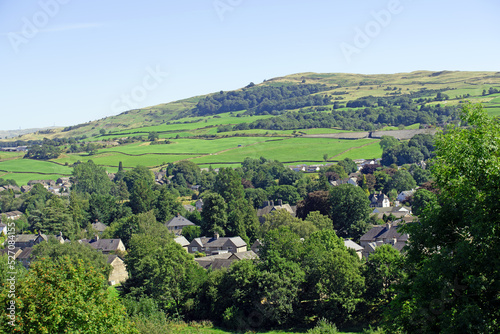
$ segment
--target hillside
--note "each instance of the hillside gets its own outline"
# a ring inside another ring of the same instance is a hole
[[[465,100],[482,103],[490,115],[500,115],[500,72],[439,72],[419,71],[387,75],[333,74],[303,73],[277,78],[229,92],[219,92],[175,102],[130,111],[96,121],[64,128],[48,129],[14,138],[17,142],[2,140],[0,146],[40,144],[50,138],[61,152],[57,158],[49,157],[44,160],[23,159],[24,152],[0,152],[0,178],[13,179],[22,185],[33,179],[54,179],[72,174],[72,164],[91,160],[112,172],[117,172],[120,162],[125,169],[141,165],[156,170],[182,160],[189,160],[202,167],[238,166],[248,157],[274,159],[289,165],[310,164],[339,161],[347,157],[354,159],[372,159],[381,157],[382,151],[378,143],[381,136],[385,134],[401,139],[408,139],[419,131],[435,132],[437,128],[446,124],[459,122],[459,105]]]
[[[233,91],[235,92],[262,87],[276,87],[294,85],[324,85],[324,90],[310,95],[319,95],[323,97],[330,97],[332,104],[324,106],[332,107],[334,101],[344,103],[368,96],[378,97],[397,96],[403,96],[413,93],[424,92],[423,97],[433,97],[437,94],[433,91],[440,91],[449,96],[449,100],[444,102],[447,105],[456,105],[467,94],[471,95],[466,98],[472,102],[483,102],[491,114],[500,114],[500,101],[496,95],[490,95],[482,96],[482,91],[494,87],[500,87],[500,72],[471,72],[449,71],[434,72],[426,71],[417,71],[409,73],[385,74],[370,75],[337,73],[331,74],[309,73],[300,73],[268,80],[251,88],[244,88]],[[218,92],[174,102],[127,111],[118,115],[65,128],[59,128],[21,136],[21,140],[35,140],[44,138],[62,138],[99,135],[99,131],[103,129],[108,133],[124,134],[143,127],[160,127],[169,122],[177,121],[183,118],[183,122],[196,120],[196,107],[199,101],[209,96],[217,96]],[[438,100],[429,104],[439,104]],[[214,122],[212,126],[223,124]],[[430,94],[425,94],[426,89]]]

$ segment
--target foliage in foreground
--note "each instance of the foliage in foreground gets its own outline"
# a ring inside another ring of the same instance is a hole
[[[76,265],[74,260],[67,257],[61,257],[56,263],[51,259],[40,259],[33,264],[25,277],[16,282],[15,294],[15,327],[8,323],[11,319],[3,311],[0,317],[0,330],[4,333],[112,333],[137,333],[127,316],[125,309],[118,299],[109,296],[105,286],[106,280],[102,274],[94,269],[90,263],[80,260]],[[9,289],[3,289],[0,295],[0,304],[6,310],[12,299],[9,295]]]
[[[468,124],[467,128],[453,128],[436,140],[436,157],[433,169],[434,179],[440,190],[436,201],[430,201],[420,216],[420,223],[412,225],[409,229],[412,241],[409,245],[405,268],[409,276],[400,287],[385,320],[390,331],[419,332],[470,333],[497,333],[500,325],[500,250],[498,246],[500,239],[500,156],[500,125],[497,119],[488,118],[480,105],[464,105],[462,119]]]

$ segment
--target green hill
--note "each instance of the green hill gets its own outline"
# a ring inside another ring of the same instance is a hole
[[[271,79],[252,87],[239,89],[228,93],[232,94],[248,90],[273,87],[315,85],[323,85],[320,92],[309,94],[313,96],[330,97],[332,104],[336,101],[343,104],[361,98],[369,96],[377,97],[398,96],[403,96],[420,92],[424,97],[436,97],[435,91],[441,91],[450,98],[443,103],[447,105],[457,105],[464,95],[471,95],[466,98],[472,102],[483,102],[491,114],[500,114],[500,100],[498,96],[482,95],[483,90],[487,90],[492,87],[500,88],[500,72],[471,72],[449,71],[434,72],[426,71],[418,71],[409,73],[385,74],[369,75],[336,73],[332,74],[302,73]],[[199,102],[211,96],[218,96],[220,92],[173,102],[129,111],[95,121],[64,128],[52,129],[22,136],[22,140],[33,140],[45,138],[76,137],[84,135],[90,137],[98,135],[102,129],[109,133],[119,135],[140,131],[176,131],[187,130],[191,132],[198,128],[228,124],[234,124],[256,120],[251,118],[244,119],[212,120],[203,125],[196,108]],[[174,126],[166,126],[174,123],[181,123]],[[428,104],[438,104],[437,100]],[[210,133],[210,131],[200,131],[200,133]],[[200,123],[187,123],[196,121]],[[273,101],[270,95],[269,100]]]
[[[12,178],[24,185],[29,179],[53,178],[70,174],[73,162],[91,160],[112,172],[116,171],[120,162],[127,168],[143,165],[155,170],[168,163],[189,159],[202,167],[237,166],[247,157],[257,158],[262,156],[290,164],[323,162],[326,155],[331,162],[346,158],[380,158],[382,153],[376,138],[368,138],[369,131],[424,128],[459,122],[459,105],[466,100],[476,103],[481,101],[491,115],[500,115],[500,72],[489,72],[417,71],[417,72],[379,75],[302,73],[271,79],[257,85],[250,84],[246,87],[228,92],[218,92],[188,99],[129,111],[96,121],[64,128],[48,129],[16,138],[16,140],[33,141],[45,138],[66,141],[61,147],[63,152],[57,159],[35,163],[19,153],[0,152],[0,178]],[[84,149],[90,142],[100,146],[90,156]],[[155,132],[159,139],[153,146],[147,138]]]

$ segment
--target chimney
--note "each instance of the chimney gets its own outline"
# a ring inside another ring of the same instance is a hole
[[[270,202],[272,207],[273,205],[274,207],[274,201],[272,200]]]
[[[99,238],[98,234],[94,234],[96,235],[94,236],[96,241],[100,240],[99,239]]]
[[[278,205],[281,206],[283,205],[282,200],[283,199],[279,199],[277,202]]]
[[[176,215],[178,218],[180,215],[180,213],[178,211]]]
[[[219,233],[218,232],[214,232],[214,239],[218,240],[217,239],[219,238]]]

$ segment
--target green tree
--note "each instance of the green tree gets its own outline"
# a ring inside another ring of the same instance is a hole
[[[107,262],[107,256],[96,250],[89,245],[85,243],[74,242],[61,244],[56,238],[51,238],[46,242],[41,243],[33,247],[32,256],[36,259],[42,259],[49,258],[55,262],[66,261],[65,257],[70,258],[74,265],[78,265],[80,260],[86,263],[90,263],[95,270],[107,278],[112,268]]]
[[[49,258],[41,259],[33,263],[27,276],[16,283],[16,313],[15,326],[10,326],[6,311],[0,315],[0,329],[5,333],[40,333],[44,334],[69,332],[100,333],[137,333],[126,314],[125,309],[118,299],[109,296],[106,287],[106,278],[92,266],[92,263],[78,260],[78,264],[67,256],[61,258],[56,262]],[[8,295],[8,289],[4,289],[0,295],[0,302],[6,309],[11,299]]]
[[[366,286],[366,290],[364,294],[365,301],[370,305],[369,309],[375,310],[375,313],[380,316],[382,309],[396,296],[395,289],[396,284],[402,280],[404,276],[404,272],[402,268],[403,257],[397,250],[390,245],[386,244],[376,248],[374,253],[370,254],[365,266],[361,267],[365,278]]]
[[[349,158],[345,158],[345,159],[339,162],[338,165],[343,167],[346,173],[349,174],[357,172],[358,170],[357,164],[351,159]]]
[[[111,225],[104,233],[103,237],[116,238],[120,238],[127,248],[130,240],[134,234],[147,234],[153,236],[161,237],[166,239],[170,238],[170,233],[165,225],[157,221],[153,212],[154,211],[150,211],[134,215],[130,215],[115,221]]]
[[[97,154],[98,150],[98,146],[96,144],[92,143],[88,143],[85,149],[89,156]]]
[[[152,189],[154,185],[154,176],[152,172],[148,168],[144,166],[138,166],[130,170],[125,172],[124,180],[130,193],[131,193],[135,183],[142,181],[143,185],[147,186],[148,188]]]
[[[336,323],[342,323],[352,318],[359,302],[364,288],[364,280],[360,270],[361,263],[357,256],[348,251],[343,242],[332,230],[323,230],[313,234],[304,241],[304,255],[301,267],[304,268],[306,274],[301,299],[314,301],[314,312],[316,316],[323,317]]]
[[[383,151],[384,151],[389,148],[396,146],[399,144],[399,141],[395,138],[391,136],[382,136],[380,141],[379,144],[381,147]]]
[[[311,211],[309,213],[305,219],[305,221],[308,221],[314,224],[318,230],[329,229],[333,229],[333,223],[331,219],[327,216],[323,215],[318,211]]]
[[[419,216],[419,223],[408,227],[411,238],[407,251],[406,270],[409,276],[398,289],[387,323],[391,330],[402,330],[407,332],[486,333],[497,331],[500,320],[498,295],[500,276],[498,261],[500,257],[500,249],[496,246],[500,240],[499,220],[500,206],[500,194],[497,187],[500,182],[500,164],[498,154],[500,150],[500,125],[496,119],[490,119],[480,105],[465,104],[462,111],[462,120],[468,124],[468,128],[453,128],[436,138],[436,156],[432,170],[435,182],[440,189],[437,202]]]
[[[344,237],[350,237],[357,239],[367,231],[368,227],[366,221],[368,220],[370,211],[370,202],[364,191],[359,187],[348,184],[344,184],[332,188],[330,192],[331,216],[333,219],[333,225],[338,235]]]
[[[188,253],[170,237],[166,238],[152,234],[141,234],[133,234],[129,244],[128,254],[125,260],[130,277],[124,284],[124,293],[136,298],[143,297],[149,297],[157,300],[159,304],[170,316],[180,316],[188,305],[192,305],[199,287],[204,281],[206,274],[205,270],[194,261],[192,255]]]
[[[295,172],[289,169],[287,169],[280,175],[279,180],[279,185],[293,185],[304,176],[299,172]]]
[[[194,239],[202,236],[201,226],[186,226],[184,227],[183,228],[181,234],[190,242]]]
[[[276,325],[292,324],[296,315],[302,307],[300,300],[300,290],[305,278],[305,273],[300,264],[275,256],[267,257],[265,260],[259,263],[260,274],[257,279],[258,287],[258,295],[260,298],[262,307],[257,308],[270,325],[278,324]]]
[[[437,204],[437,196],[433,193],[428,190],[424,189],[418,189],[413,196],[412,201],[412,210],[414,214],[418,216],[422,214],[427,207],[432,208]]]
[[[149,141],[153,142],[158,140],[159,138],[159,136],[157,132],[150,132],[148,135],[148,141]]]
[[[264,202],[268,200],[268,196],[267,192],[263,189],[259,188],[248,188],[246,189],[245,190],[245,198],[250,202],[248,203],[253,203],[254,208],[258,208],[261,207]]]
[[[72,181],[72,185],[71,189],[78,193],[84,193],[91,194],[95,193],[100,194],[109,194],[111,191],[113,185],[107,174],[105,169],[103,167],[95,165],[95,164],[91,159],[87,162],[78,164],[74,167],[73,172]]]
[[[155,214],[158,221],[165,222],[172,218],[176,214],[182,211],[182,204],[177,200],[177,196],[173,193],[166,187],[162,187],[158,195],[155,200],[154,204],[155,210]]]
[[[188,184],[192,185],[196,185],[200,183],[201,179],[201,175],[200,168],[196,164],[191,161],[184,160],[179,162],[174,165],[172,171],[172,175],[175,176],[181,173]]]
[[[281,199],[284,203],[292,205],[292,206],[297,204],[297,202],[301,200],[300,194],[298,192],[296,188],[290,185],[281,185],[279,186],[272,186],[267,189],[266,190],[268,194],[268,198],[275,201],[275,202]]]
[[[291,231],[304,238],[308,236],[319,229],[310,221],[303,221],[302,219],[294,217],[287,210],[283,209],[279,209],[268,214],[264,216],[265,220],[261,227],[261,235],[264,235],[272,229],[276,229],[282,227],[288,227]]]
[[[35,229],[43,233],[55,235],[55,234],[59,235],[61,232],[66,238],[75,239],[79,228],[78,224],[73,221],[73,217],[69,209],[62,199],[55,197],[47,201],[46,206],[40,211],[33,212],[29,219],[32,224],[32,229]]]
[[[397,171],[386,185],[385,192],[389,192],[389,190],[394,189],[399,193],[403,191],[415,189],[417,185],[416,182],[412,176],[407,170],[402,169]]]
[[[136,214],[148,211],[152,209],[155,201],[155,196],[154,192],[150,186],[142,179],[138,179],[138,180],[134,182],[132,188],[130,192],[130,200],[129,204],[132,209],[133,213]]]
[[[430,170],[426,169],[423,169],[417,165],[415,165],[415,164],[411,166],[409,171],[412,175],[416,183],[420,186],[426,182],[430,181],[430,180],[432,176]]]
[[[202,220],[202,232],[206,234],[212,234],[218,232],[222,236],[226,235],[227,223],[227,205],[222,196],[216,193],[205,193],[203,196],[203,211],[201,212]]]

